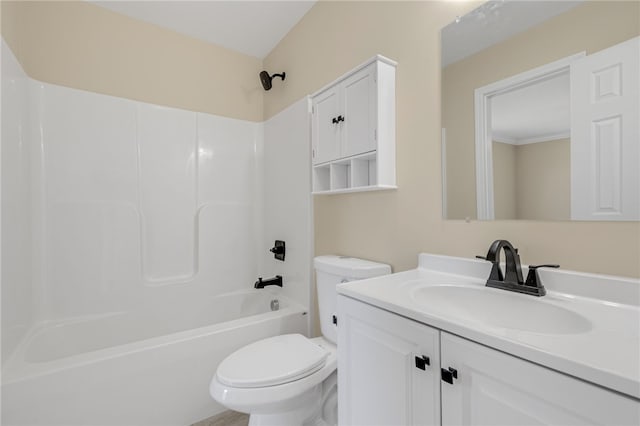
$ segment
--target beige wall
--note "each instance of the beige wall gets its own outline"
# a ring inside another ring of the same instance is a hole
[[[570,139],[565,139],[529,144],[517,146],[515,150],[516,190],[516,218],[534,220],[570,220],[570,187],[571,183],[570,170]]]
[[[253,121],[263,121],[263,91],[258,78],[263,62],[259,59],[238,53],[150,24],[123,16],[84,1],[19,2],[2,1],[2,34],[30,77],[46,82],[136,100]]]
[[[493,141],[494,197],[494,213],[497,220],[513,219],[536,220],[570,220],[570,139],[561,139],[551,141],[520,145],[515,145]]]
[[[640,34],[640,3],[627,1],[589,1],[540,25],[445,68],[442,75],[443,105],[443,125],[447,130],[447,149],[448,217],[455,219],[476,217],[474,125],[474,93],[475,89],[524,71],[582,51],[590,54],[626,40]]]
[[[513,219],[518,218],[516,213],[517,203],[517,177],[516,154],[517,146],[510,144],[493,141],[492,147],[493,157],[493,165],[494,173],[493,178],[494,182],[493,186],[494,190],[494,216],[496,220]]]
[[[439,30],[460,14],[473,8],[475,4],[455,2],[319,2],[284,39],[265,60],[266,69],[283,69],[287,71],[287,84],[279,86],[265,96],[265,113],[268,118],[301,97],[313,92],[367,58],[379,53],[398,61],[397,78],[397,174],[399,190],[314,197],[315,245],[316,254],[336,253],[357,256],[390,263],[396,272],[416,267],[418,252],[429,252],[469,257],[484,253],[495,238],[507,238],[518,246],[524,263],[558,262],[563,268],[640,277],[640,223],[542,222],[522,221],[466,222],[441,219]],[[553,58],[554,45],[569,43],[564,40],[547,40],[548,57]]]
[[[511,221],[481,222],[445,221],[441,219],[439,29],[478,4],[463,2],[322,2],[313,7],[264,61],[265,69],[284,69],[287,73],[287,84],[278,85],[264,96],[264,115],[268,118],[377,53],[398,61],[397,78],[397,174],[399,190],[315,197],[315,254],[337,253],[363,257],[390,263],[396,271],[416,267],[417,253],[428,252],[469,257],[485,253],[491,241],[497,238],[508,238],[520,248],[525,263],[558,262],[565,268],[640,277],[640,223],[600,223]],[[262,93],[256,76],[261,67],[260,61],[106,11],[89,4],[12,4],[2,2],[2,33],[31,76],[45,81],[113,95],[244,119],[260,120],[262,116]],[[568,41],[552,40],[546,44],[551,47]]]

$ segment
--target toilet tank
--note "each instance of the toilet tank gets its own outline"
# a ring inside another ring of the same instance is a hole
[[[321,330],[324,337],[333,343],[337,343],[337,319],[336,315],[337,301],[337,293],[336,286],[341,283],[384,275],[391,273],[391,269],[389,265],[351,257],[343,256],[327,255],[314,258],[314,267],[316,271],[316,280]]]

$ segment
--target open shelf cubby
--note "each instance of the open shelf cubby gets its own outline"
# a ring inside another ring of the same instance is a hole
[[[350,192],[380,190],[387,189],[395,189],[396,185],[379,185],[377,178],[379,174],[377,157],[376,152],[372,152],[319,165],[313,167],[314,181],[313,194],[329,194]]]
[[[351,187],[351,171],[352,169],[350,161],[346,160],[342,160],[330,164],[331,175],[330,180],[330,189],[335,190],[343,189]]]
[[[352,187],[357,187],[376,186],[376,158],[375,153],[361,157],[352,159]]]
[[[313,176],[314,174],[313,183],[313,192],[321,192],[330,190],[330,166],[328,163],[327,165],[317,166],[313,168]]]

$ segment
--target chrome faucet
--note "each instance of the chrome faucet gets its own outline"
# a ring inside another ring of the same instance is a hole
[[[558,268],[560,265],[547,265],[529,266],[529,270],[526,281],[523,280],[522,271],[518,249],[513,247],[511,243],[506,240],[497,240],[492,243],[486,256],[485,260],[492,262],[492,267],[491,272],[486,284],[487,287],[497,288],[536,296],[540,297],[545,295],[546,291],[537,274],[537,269],[541,267],[549,267]],[[506,267],[504,277],[500,266],[500,252],[504,250]]]

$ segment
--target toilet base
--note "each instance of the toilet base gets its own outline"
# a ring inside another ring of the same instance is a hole
[[[294,410],[275,413],[250,413],[249,426],[337,426],[337,374],[335,371],[322,383],[305,393],[302,399],[298,401]]]
[[[250,413],[249,426],[306,426],[317,425],[316,420],[320,418],[320,407],[318,403],[322,396],[322,385],[320,384],[309,390],[299,397],[295,404],[295,408],[291,410],[266,413],[254,412]]]

